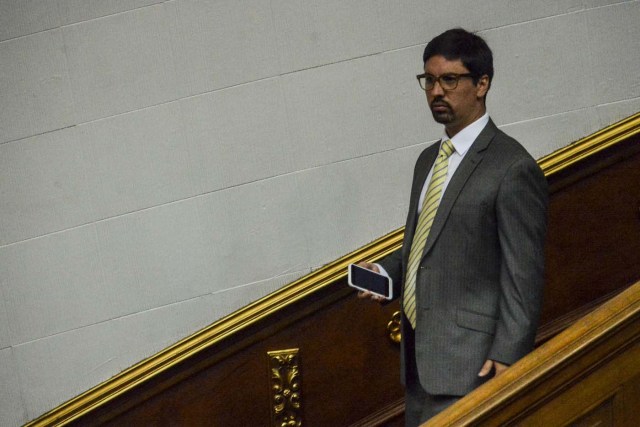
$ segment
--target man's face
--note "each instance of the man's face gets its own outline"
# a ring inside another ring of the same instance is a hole
[[[464,77],[459,79],[457,87],[451,90],[443,90],[439,82],[430,90],[426,91],[428,103],[435,121],[444,125],[448,135],[452,137],[461,130],[482,116],[485,111],[484,100],[482,99],[488,90],[489,81],[487,76],[482,76],[475,86],[471,78]],[[465,74],[470,72],[460,60],[449,61],[442,56],[438,55],[430,58],[425,65],[425,73],[438,77],[447,74]]]

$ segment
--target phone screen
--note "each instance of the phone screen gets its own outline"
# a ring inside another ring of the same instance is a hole
[[[352,286],[362,290],[366,290],[382,296],[388,299],[392,299],[392,288],[390,279],[382,275],[362,267],[352,264],[349,267],[349,284]]]

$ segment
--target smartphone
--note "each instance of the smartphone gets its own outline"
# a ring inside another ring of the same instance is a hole
[[[354,264],[350,264],[348,268],[348,285],[357,289],[370,292],[389,300],[393,298],[393,284],[391,279],[381,274]]]

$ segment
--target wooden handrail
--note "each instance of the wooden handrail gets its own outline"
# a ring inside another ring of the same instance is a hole
[[[446,410],[427,422],[423,426],[487,426],[516,424],[564,391],[585,379],[607,363],[629,349],[637,352],[640,348],[640,281],[627,289],[589,314],[560,334],[519,361],[498,377],[486,383]],[[635,356],[635,366],[640,372],[640,361]],[[575,402],[576,405],[588,405],[590,402]]]

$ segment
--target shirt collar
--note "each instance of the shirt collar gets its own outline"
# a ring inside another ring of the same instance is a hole
[[[442,141],[451,140],[457,154],[464,156],[478,136],[489,122],[489,116],[487,111],[485,114],[459,132],[453,137],[449,138],[443,130],[443,134]]]

